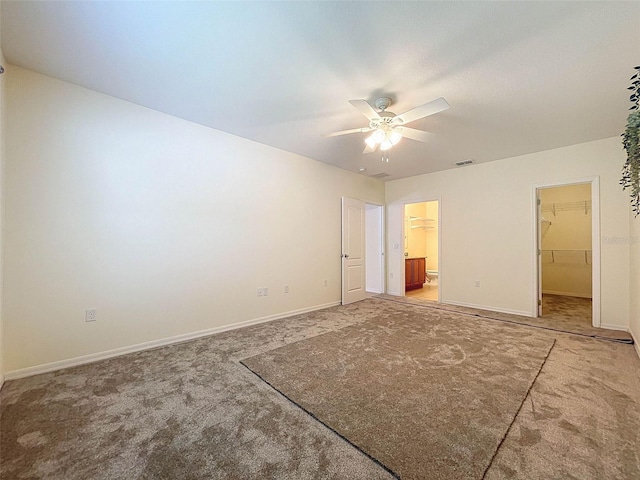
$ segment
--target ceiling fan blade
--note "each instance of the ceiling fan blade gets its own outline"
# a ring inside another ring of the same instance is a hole
[[[450,106],[444,98],[440,97],[440,98],[418,107],[395,117],[397,123],[406,124],[427,116],[435,114],[450,108]]]
[[[379,144],[374,144],[373,146],[369,146],[369,144],[366,144],[366,146],[364,150],[363,149],[363,154],[375,152],[374,151],[377,149],[378,145]]]
[[[367,101],[363,100],[349,100],[348,102],[361,112],[367,119],[371,120],[375,119],[380,118],[379,114]]]
[[[399,133],[401,133],[403,137],[423,142],[427,142],[431,140],[434,136],[433,134],[428,132],[407,127],[398,127],[397,129]]]
[[[331,137],[349,134],[356,133],[363,133],[368,132],[372,130],[370,127],[362,127],[364,128],[359,128],[340,131],[330,133],[321,135],[324,137]]]

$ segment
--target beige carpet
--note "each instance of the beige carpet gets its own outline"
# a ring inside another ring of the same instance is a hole
[[[397,296],[386,294],[379,294],[375,297],[392,302],[410,304],[441,311],[456,312],[468,316],[528,326],[536,328],[567,333],[594,338],[632,344],[633,340],[630,334],[624,331],[592,327],[590,322],[575,318],[571,309],[571,303],[554,298],[548,301],[547,306],[553,309],[542,317],[535,318],[505,313],[488,311],[474,308],[445,304],[407,297]],[[584,311],[583,305],[578,311]],[[546,296],[549,298],[558,296]]]
[[[244,359],[346,327],[384,319],[397,321],[418,315],[426,325],[443,321],[465,325],[472,316],[372,298],[352,305],[336,307],[55,372],[6,382],[0,393],[0,477],[4,480],[35,479],[59,480],[170,479],[209,480],[300,479],[390,480],[395,476],[271,388],[239,362]],[[514,324],[518,331],[544,336],[557,341],[485,475],[487,480],[513,479],[532,480],[576,478],[588,480],[640,478],[640,362],[633,346]],[[506,324],[493,321],[497,329]]]
[[[535,333],[472,318],[463,323],[444,315],[427,323],[418,311],[405,311],[397,318],[382,317],[296,343],[247,359],[241,362],[277,390],[401,478],[444,480],[455,478],[481,479],[553,346],[554,340]]]
[[[542,301],[542,319],[554,324],[561,324],[568,323],[588,327],[592,327],[593,305],[592,299],[588,298],[574,297],[562,295],[543,294]]]

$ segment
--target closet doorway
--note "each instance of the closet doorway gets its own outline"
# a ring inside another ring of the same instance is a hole
[[[404,205],[404,235],[405,279],[404,283],[405,289],[405,296],[416,299],[439,302],[440,298],[439,245],[439,201],[435,200],[408,204]]]
[[[594,203],[597,207],[597,183],[592,181],[542,187],[536,188],[538,265],[538,316],[553,323],[557,326],[563,324],[581,326],[600,326],[599,309],[599,279],[594,278],[599,270],[593,269],[599,258],[597,247],[599,235],[595,228]]]

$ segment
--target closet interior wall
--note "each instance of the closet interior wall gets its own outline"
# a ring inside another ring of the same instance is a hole
[[[542,294],[551,294],[592,298],[592,256],[591,184],[578,184],[549,188],[540,190],[541,212]]]

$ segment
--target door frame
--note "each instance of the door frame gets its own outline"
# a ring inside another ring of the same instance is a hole
[[[402,202],[401,235],[402,242],[404,242],[405,237],[405,217],[406,205],[418,203],[423,203],[437,201],[438,203],[438,267],[438,303],[442,303],[442,290],[443,280],[442,257],[442,203],[440,195],[435,197],[422,197],[426,199],[413,199]],[[398,271],[401,272],[401,286],[400,291],[402,296],[406,296],[405,284],[406,286],[405,269],[404,243],[403,244],[403,252],[400,263],[398,265]]]
[[[591,213],[592,255],[592,326],[597,328],[601,327],[601,260],[600,237],[600,201],[599,176],[578,179],[547,182],[532,185],[532,203],[533,237],[532,261],[533,267],[532,317],[538,317],[538,301],[541,296],[541,279],[542,271],[539,259],[540,252],[539,248],[540,222],[538,204],[538,191],[542,189],[580,184],[591,184]]]
[[[362,244],[363,258],[363,286],[364,296],[360,300],[367,297],[369,293],[374,293],[367,291],[367,277],[366,270],[368,255],[372,254],[367,252],[366,227],[367,229],[366,214],[367,206],[373,206],[379,209],[378,233],[380,240],[381,251],[379,257],[381,281],[381,293],[386,293],[386,264],[385,257],[386,253],[385,232],[385,217],[386,213],[384,204],[359,199],[353,197],[341,196],[341,261],[341,304],[345,305],[345,289],[346,273],[345,264],[348,258],[348,252],[345,251],[344,236],[344,221],[345,201],[350,200],[360,202],[363,206],[362,228],[363,232]]]

